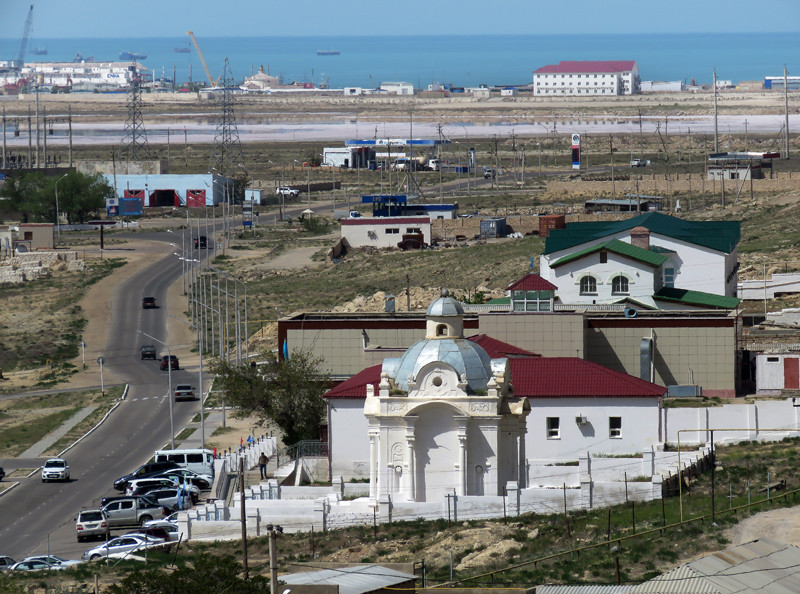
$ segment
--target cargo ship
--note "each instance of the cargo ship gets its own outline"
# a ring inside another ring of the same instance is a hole
[[[340,51],[338,50],[318,50],[317,49],[316,54],[320,56],[331,56],[340,55]]]
[[[147,55],[136,52],[123,51],[119,55],[119,60],[143,60],[147,58]]]

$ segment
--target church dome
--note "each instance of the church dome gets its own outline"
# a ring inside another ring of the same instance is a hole
[[[481,390],[486,390],[488,382],[492,376],[491,359],[487,352],[477,344],[465,338],[452,338],[450,339],[424,339],[416,342],[398,359],[395,365],[385,366],[385,370],[390,372],[393,377],[398,388],[408,391],[408,377],[416,378],[420,370],[426,365],[433,362],[442,362],[453,368],[458,376],[465,379],[470,391]]]
[[[454,316],[463,316],[464,312],[460,302],[449,296],[449,292],[445,290],[442,292],[442,296],[432,301],[427,310],[426,315],[429,316],[445,317]]]

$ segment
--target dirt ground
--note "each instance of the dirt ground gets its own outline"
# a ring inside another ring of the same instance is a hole
[[[730,541],[732,545],[736,545],[767,537],[795,546],[800,547],[800,507],[791,507],[762,512],[744,520],[727,531],[726,536]]]

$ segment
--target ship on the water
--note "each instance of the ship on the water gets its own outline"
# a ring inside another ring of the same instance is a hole
[[[143,60],[147,58],[147,55],[136,52],[123,51],[119,55],[119,60]]]
[[[316,54],[320,56],[331,56],[340,55],[340,51],[338,50],[318,50],[317,49]]]
[[[48,51],[46,47],[44,46],[39,46],[31,49],[31,53],[34,55],[47,55]]]

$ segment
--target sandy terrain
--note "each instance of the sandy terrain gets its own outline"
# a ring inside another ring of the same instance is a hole
[[[736,545],[752,541],[760,538],[769,537],[788,544],[800,547],[800,507],[782,508],[757,514],[744,520],[726,532],[726,537],[730,540],[732,545]]]

